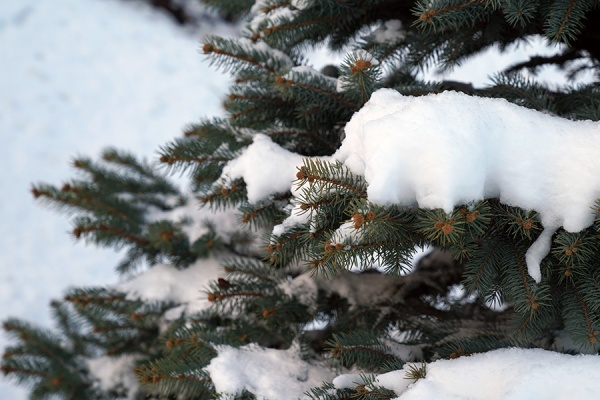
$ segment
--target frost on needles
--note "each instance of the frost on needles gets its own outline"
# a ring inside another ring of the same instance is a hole
[[[248,16],[244,39],[206,37],[201,49],[213,65],[232,73],[234,81],[224,102],[225,117],[199,120],[161,150],[160,161],[169,171],[189,173],[190,190],[182,193],[154,168],[125,153],[108,151],[100,162],[80,158],[73,164],[83,175],[61,186],[34,185],[33,196],[76,214],[74,236],[100,245],[124,249],[124,261],[117,267],[130,281],[108,288],[76,288],[52,305],[59,333],[13,318],[3,325],[17,343],[3,356],[2,372],[31,387],[36,396],[56,394],[65,398],[214,398],[413,399],[466,397],[487,399],[531,398],[531,391],[550,395],[540,382],[561,373],[579,398],[598,398],[598,381],[590,375],[598,366],[598,356],[575,357],[551,352],[598,354],[600,342],[600,185],[599,140],[600,96],[597,83],[552,89],[520,73],[555,64],[574,77],[582,71],[598,72],[597,28],[600,24],[600,10],[595,1],[541,1],[533,8],[520,1],[273,0],[208,1],[232,14]],[[467,82],[425,82],[418,76],[432,65],[446,71],[493,45],[505,51],[537,34],[562,44],[554,57],[535,57],[498,72],[487,88],[477,88]],[[341,65],[315,70],[306,56],[308,46],[324,43],[348,53]],[[496,374],[451,375],[455,367],[469,371],[500,371]],[[137,376],[138,384],[113,372],[111,366]],[[540,363],[546,367],[535,377],[526,373]],[[513,365],[531,365],[515,375]],[[486,392],[489,381],[503,382]],[[415,257],[425,248],[432,249],[426,256]]]

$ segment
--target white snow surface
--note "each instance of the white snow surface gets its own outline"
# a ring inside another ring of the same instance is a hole
[[[94,380],[93,385],[103,390],[113,390],[118,388],[127,393],[127,400],[133,400],[135,397],[135,391],[139,386],[137,378],[134,373],[135,363],[138,357],[134,355],[123,355],[116,357],[104,356],[86,360],[87,366]]]
[[[592,223],[594,217],[591,208],[600,196],[600,123],[588,121],[570,121],[517,106],[502,99],[479,98],[453,92],[417,97],[403,96],[394,90],[382,89],[373,94],[370,100],[346,125],[346,138],[334,157],[347,165],[354,173],[364,175],[368,185],[367,193],[370,201],[380,204],[417,205],[422,208],[440,208],[449,213],[455,205],[497,196],[505,204],[538,211],[544,226],[556,227],[561,225],[570,232],[580,231]]]
[[[224,273],[222,265],[223,261],[216,258],[200,259],[185,269],[177,269],[170,265],[158,264],[141,274],[126,282],[116,285],[114,289],[128,293],[127,298],[132,299],[140,299],[146,301],[168,301],[182,304],[167,312],[165,317],[171,320],[180,317],[182,312],[193,313],[209,308],[213,304],[208,301],[205,290],[209,282],[215,280]]]
[[[343,162],[355,173],[364,176],[368,184],[367,193],[370,201],[380,204],[417,205],[421,208],[440,208],[450,213],[455,205],[496,197],[505,204],[539,212],[545,230],[527,253],[527,264],[530,275],[537,281],[541,281],[540,262],[549,252],[552,233],[560,226],[571,232],[577,232],[592,224],[594,216],[591,208],[600,196],[600,123],[589,121],[570,121],[514,105],[503,99],[480,98],[454,92],[418,97],[404,96],[392,89],[379,89],[345,127],[346,137],[334,157]]]
[[[289,191],[292,180],[296,179],[296,166],[302,165],[302,156],[284,149],[275,143],[267,136],[263,134],[255,134],[253,143],[238,157],[227,164],[223,170],[222,177],[232,179],[243,178],[247,186],[247,198],[250,203],[256,203],[267,198],[272,194]]]
[[[582,355],[574,356],[537,349],[524,349],[511,348],[497,350],[451,360],[441,360],[428,364],[426,377],[412,384],[412,380],[404,378],[410,364],[405,365],[404,369],[377,376],[378,384],[392,390],[398,395],[397,400],[529,400],[533,399],[556,400],[570,399],[591,400],[600,398],[600,381],[597,374],[600,369],[600,355]],[[420,368],[420,363],[412,364]]]
[[[223,393],[228,399],[240,394],[245,389],[255,394],[258,400],[292,400],[307,398],[302,394],[312,387],[319,386],[325,381],[333,379],[334,375],[329,369],[323,366],[311,364],[301,358],[298,349],[298,345],[293,345],[289,350],[265,349],[253,344],[237,348],[226,346],[217,346],[218,356],[212,359],[210,363],[205,369],[209,374],[217,392]]]

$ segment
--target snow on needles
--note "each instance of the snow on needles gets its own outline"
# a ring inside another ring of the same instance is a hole
[[[540,281],[539,262],[547,253],[552,233],[560,226],[573,233],[591,225],[594,217],[591,208],[600,196],[600,123],[588,121],[570,121],[514,105],[505,100],[473,97],[454,92],[418,97],[403,96],[394,90],[382,89],[373,94],[370,100],[346,125],[346,138],[334,157],[347,165],[354,173],[364,175],[368,185],[367,193],[370,201],[381,204],[417,205],[421,208],[440,208],[449,213],[455,205],[495,197],[505,204],[539,212],[546,231],[527,253],[528,270],[534,279]]]
[[[539,212],[545,230],[526,254],[529,273],[538,283],[541,278],[539,264],[549,251],[552,234],[562,225],[569,232],[577,232],[592,224],[594,216],[591,208],[600,196],[600,123],[588,121],[571,121],[514,105],[503,99],[480,98],[454,92],[418,97],[404,96],[391,89],[381,89],[354,115],[345,128],[346,136],[339,150],[331,157],[322,159],[341,161],[355,173],[365,176],[369,201],[380,204],[397,204],[431,209],[440,208],[450,213],[456,205],[496,197],[505,204]],[[249,201],[255,203],[275,193],[289,190],[298,167],[302,165],[301,157],[282,148],[260,133],[242,156],[226,165],[224,176],[245,179]]]
[[[216,391],[230,398],[240,395],[245,389],[251,392],[259,399],[267,399],[271,400],[282,399],[290,400],[306,398],[303,393],[313,387],[321,385],[323,381],[331,380],[334,375],[328,368],[311,364],[301,358],[297,344],[287,350],[265,349],[253,344],[237,348],[226,346],[217,346],[218,356],[212,359],[209,365],[205,368],[209,374],[215,386]]]
[[[209,283],[225,273],[221,265],[222,261],[216,258],[200,259],[186,269],[176,269],[171,265],[158,264],[127,282],[116,285],[115,289],[128,293],[127,298],[132,299],[140,299],[146,301],[170,301],[181,305],[167,312],[166,319],[174,319],[179,318],[182,312],[193,313],[209,308],[211,305],[204,290],[208,288]]]
[[[592,223],[593,215],[590,208],[600,195],[600,124],[589,121],[570,121],[514,105],[505,100],[473,97],[454,92],[418,97],[403,96],[394,90],[382,89],[372,95],[371,100],[346,124],[346,138],[334,157],[343,162],[355,173],[364,175],[368,184],[368,197],[373,203],[417,205],[423,208],[441,208],[450,213],[455,205],[497,196],[503,203],[539,212],[544,226],[562,225],[570,232],[580,231]]]
[[[272,141],[267,135],[257,134],[254,138],[254,142],[237,158],[229,162],[224,169],[222,176],[232,179],[243,178],[247,186],[247,195],[249,203],[256,203],[275,193],[288,191],[297,171],[295,166],[301,166],[303,157],[284,149]]]

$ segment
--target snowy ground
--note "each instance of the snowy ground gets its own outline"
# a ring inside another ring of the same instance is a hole
[[[0,319],[15,316],[49,326],[48,301],[60,296],[69,285],[99,285],[117,281],[113,270],[117,257],[111,250],[102,250],[73,243],[67,218],[36,204],[29,192],[31,182],[42,181],[57,183],[73,175],[67,164],[75,154],[96,155],[102,147],[109,145],[127,149],[152,158],[158,146],[178,135],[181,127],[199,117],[219,114],[220,97],[228,85],[227,78],[209,68],[198,53],[198,34],[184,33],[164,15],[138,5],[111,0],[1,0],[0,5],[0,113],[0,190],[3,195],[0,205]],[[480,85],[487,80],[482,63],[499,66],[499,59],[489,55],[451,78],[469,77]],[[25,392],[0,381],[0,400],[19,400],[25,398]],[[219,27],[204,27],[212,33],[223,33]],[[0,350],[8,343],[0,335]]]

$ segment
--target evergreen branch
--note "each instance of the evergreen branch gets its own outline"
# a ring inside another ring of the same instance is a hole
[[[296,80],[288,79],[283,80],[283,77],[281,83],[294,86],[301,88],[306,89],[315,93],[323,95],[332,99],[347,106],[352,110],[356,110],[359,108],[359,104],[353,102],[342,97],[332,92],[318,87],[307,83],[303,83]]]
[[[293,30],[299,28],[331,22],[335,22],[338,18],[334,16],[327,17],[323,17],[310,20],[298,21],[289,23],[285,25],[278,25],[272,26],[263,30],[263,34],[267,37],[272,34],[277,32],[289,30]]]
[[[570,19],[573,8],[577,0],[571,0],[562,20],[559,27],[556,32],[554,36],[555,39],[558,39],[562,37],[563,33],[564,30],[568,20]]]
[[[134,235],[120,229],[103,224],[98,225],[82,226],[77,226],[73,231],[73,235],[78,238],[83,234],[94,232],[105,232],[122,238],[139,246],[144,247],[150,243],[146,240],[138,237]]]

